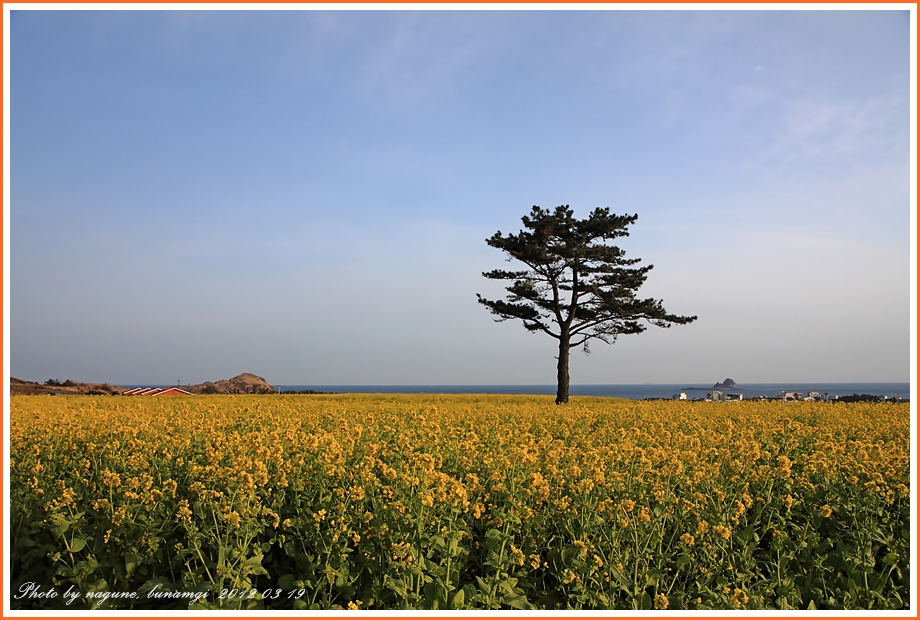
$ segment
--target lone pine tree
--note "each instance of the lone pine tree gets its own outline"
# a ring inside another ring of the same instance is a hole
[[[556,404],[567,404],[569,387],[569,349],[580,346],[587,352],[591,339],[613,344],[619,335],[643,333],[647,323],[662,327],[693,322],[697,317],[668,314],[659,299],[638,299],[636,294],[654,265],[635,266],[642,259],[625,257],[625,252],[608,241],[629,235],[627,227],[636,221],[638,215],[611,215],[608,208],[597,208],[584,220],[575,219],[568,204],[551,211],[535,206],[522,220],[525,230],[505,236],[499,231],[485,242],[528,267],[520,271],[495,270],[482,273],[485,278],[511,281],[506,300],[488,300],[477,294],[478,301],[499,317],[497,321],[519,318],[528,331],[545,333],[558,340],[557,387]]]

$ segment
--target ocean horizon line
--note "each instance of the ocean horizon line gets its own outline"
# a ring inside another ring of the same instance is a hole
[[[570,396],[587,396],[621,398],[634,400],[677,397],[682,392],[696,393],[715,390],[749,397],[774,397],[783,392],[799,392],[805,395],[812,392],[828,397],[866,394],[908,400],[911,395],[911,382],[772,382],[737,384],[732,388],[717,387],[713,384],[671,383],[615,384],[570,384],[569,389]],[[348,394],[434,394],[551,395],[556,393],[556,384],[347,384],[291,384],[278,383],[270,385],[279,392],[302,392]],[[168,387],[164,385],[138,385],[129,387]]]

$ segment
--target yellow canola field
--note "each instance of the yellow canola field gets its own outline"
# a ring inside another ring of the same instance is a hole
[[[586,609],[903,608],[909,605],[910,412],[908,404],[647,402],[578,397],[565,407],[554,406],[551,397],[476,395],[262,395],[174,397],[15,397],[11,399],[11,546],[14,609],[62,608],[65,601],[16,595],[35,587],[83,592],[68,608],[387,608]],[[93,592],[138,592],[134,598],[100,597]],[[156,597],[151,592],[198,593],[187,598]]]

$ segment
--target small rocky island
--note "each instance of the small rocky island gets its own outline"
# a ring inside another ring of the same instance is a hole
[[[243,373],[228,380],[222,380],[215,382],[206,382],[181,388],[194,394],[259,394],[274,393],[275,389],[263,378],[250,373]]]
[[[723,382],[717,383],[713,385],[713,389],[735,389],[737,385],[735,381],[730,378],[726,378]]]

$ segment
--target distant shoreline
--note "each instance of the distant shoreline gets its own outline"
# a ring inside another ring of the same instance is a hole
[[[782,392],[815,392],[832,397],[865,394],[910,400],[911,382],[853,382],[823,383],[790,382],[786,383],[762,383],[737,385],[732,389],[683,385],[675,383],[615,384],[574,384],[570,386],[570,396],[581,396],[623,398],[633,400],[671,398],[682,392],[699,392],[718,391],[731,394],[743,394],[745,399],[760,397],[776,397]],[[270,384],[266,382],[263,386],[278,392],[302,392],[348,394],[496,394],[519,395],[555,395],[556,384],[389,384],[385,385],[365,384],[361,385],[325,384]],[[165,384],[129,384],[125,386],[102,384],[81,384],[70,387],[41,385],[14,379],[10,387],[11,394],[46,394],[54,392],[59,394],[121,392],[130,387],[169,387]]]

